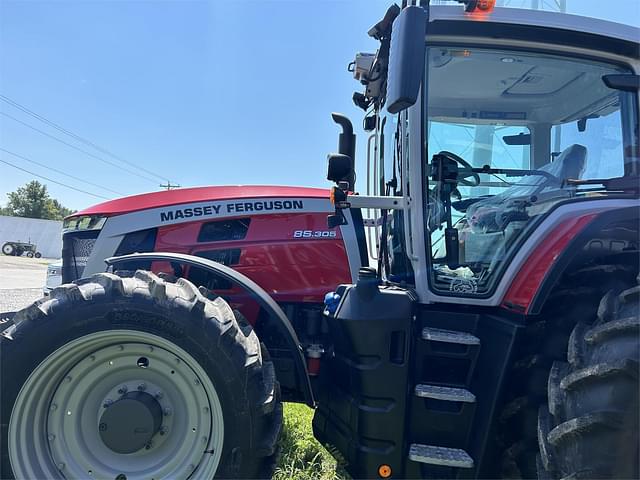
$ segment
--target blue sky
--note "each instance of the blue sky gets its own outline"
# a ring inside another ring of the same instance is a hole
[[[351,102],[351,94],[360,87],[345,69],[357,51],[374,51],[377,45],[365,32],[381,17],[391,0],[331,0],[88,1],[0,1],[0,93],[73,132],[150,171],[185,186],[216,184],[283,184],[329,186],[325,179],[325,155],[336,148],[338,128],[330,119],[331,110],[346,113],[359,128],[363,115]],[[50,139],[5,116],[0,116],[0,147],[126,195],[156,189],[160,180],[140,178]],[[640,3],[636,0],[610,0],[604,12],[602,0],[568,0],[568,11],[630,23],[640,23]],[[109,198],[118,195],[71,179],[0,151],[0,158],[42,175]],[[117,161],[70,138],[0,100],[0,111],[112,162]],[[80,209],[101,200],[46,181],[52,195],[71,208]],[[34,177],[0,163],[0,205],[6,204],[6,194]],[[364,177],[364,135],[358,127],[360,135],[357,154],[359,170]],[[513,7],[526,0],[511,0]]]

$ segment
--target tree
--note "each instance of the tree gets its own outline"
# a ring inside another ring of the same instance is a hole
[[[4,215],[33,218],[57,220],[61,220],[66,216],[74,212],[65,207],[57,200],[50,197],[46,186],[35,180],[34,180],[21,187],[14,192],[8,193],[9,201],[6,208],[0,209],[0,213]]]

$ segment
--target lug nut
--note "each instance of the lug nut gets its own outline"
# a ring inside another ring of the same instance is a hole
[[[172,413],[171,409],[169,407],[165,407],[167,408],[164,408],[163,412],[165,416],[170,416]]]
[[[140,391],[145,391],[147,387],[145,383],[142,383],[138,385],[137,388]]]
[[[167,427],[163,426],[162,426],[159,431],[160,435],[165,435],[168,431]]]
[[[157,391],[154,396],[157,400],[158,400],[162,399],[164,395],[163,394],[161,391]]]
[[[54,403],[55,404],[51,404],[50,409],[50,411],[55,411],[57,409],[57,405]]]
[[[107,408],[113,404],[114,403],[113,400],[107,398],[103,404],[103,408]]]
[[[119,390],[118,388],[118,393],[122,395],[126,393],[127,393],[128,389],[126,385],[123,385]]]

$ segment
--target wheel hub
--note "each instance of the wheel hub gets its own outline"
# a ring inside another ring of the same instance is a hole
[[[145,392],[136,391],[125,394],[118,400],[106,408],[100,419],[99,426],[100,437],[105,445],[114,452],[122,454],[129,454],[140,450],[149,444],[152,438],[161,429],[163,412],[160,403],[151,395]]]

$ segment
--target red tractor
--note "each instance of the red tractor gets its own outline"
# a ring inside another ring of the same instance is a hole
[[[2,394],[0,400],[2,477],[148,479],[270,477],[277,456],[283,401],[303,402],[315,408],[314,434],[356,478],[638,478],[639,367],[640,155],[638,96],[640,61],[637,29],[569,15],[496,8],[491,1],[463,0],[464,6],[432,7],[425,0],[392,7],[368,33],[381,42],[376,54],[359,54],[349,68],[365,88],[353,100],[365,110],[364,126],[369,133],[367,195],[355,195],[355,135],[346,117],[333,115],[342,128],[338,153],[329,156],[328,179],[337,183],[330,191],[291,187],[209,187],[145,194],[97,205],[66,219],[63,246],[63,285],[4,323],[0,342]]]

